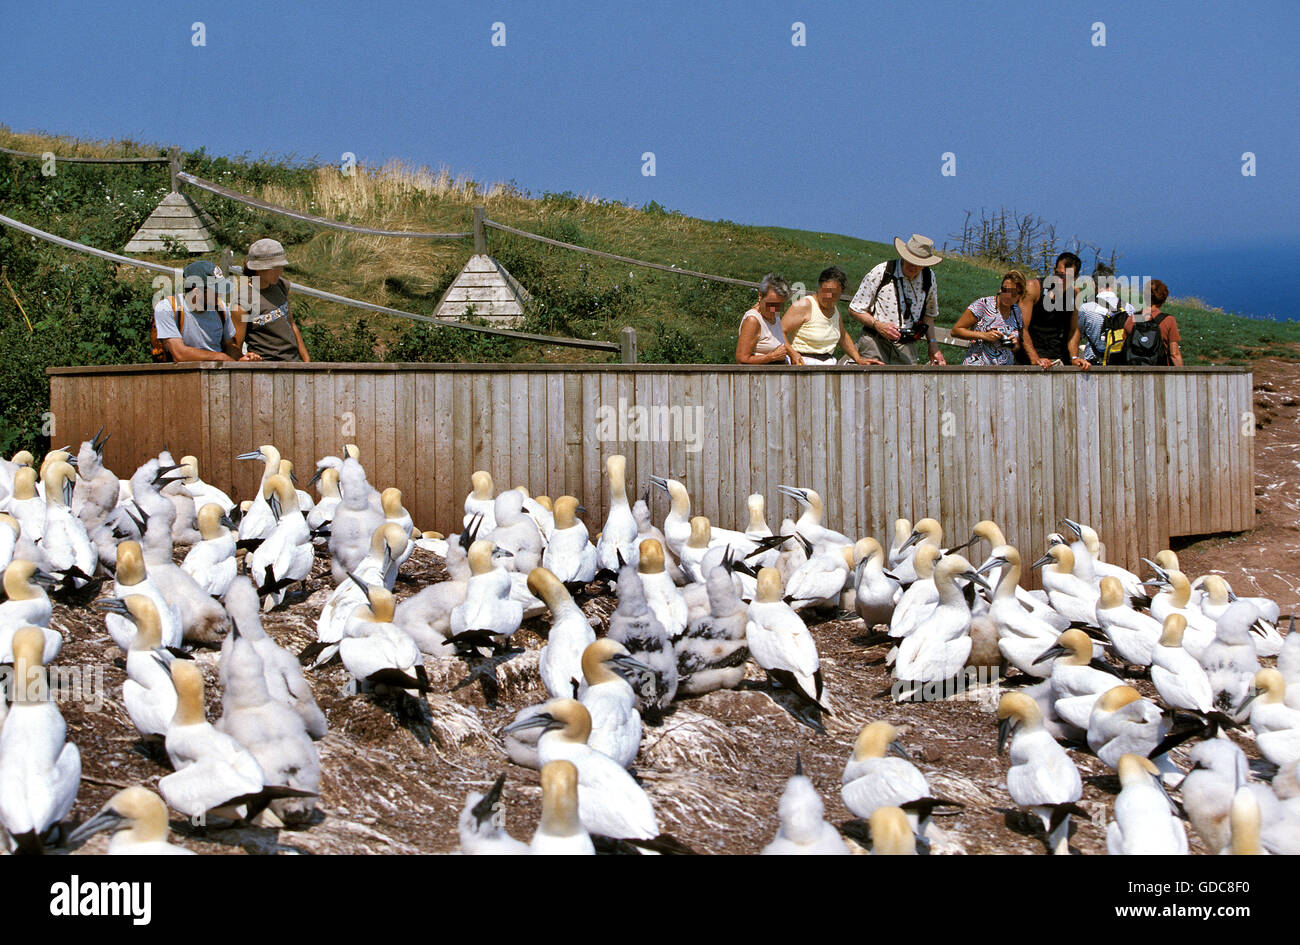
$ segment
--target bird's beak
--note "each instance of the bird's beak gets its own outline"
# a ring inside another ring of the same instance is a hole
[[[506,777],[506,773],[502,772],[487,793],[472,809],[472,813],[476,820],[481,824],[492,818],[499,804],[503,787]]]
[[[502,733],[515,733],[536,728],[547,729],[557,721],[547,712],[542,712],[527,718],[513,722],[503,728]]]
[[[236,456],[236,460],[264,460],[265,458],[260,448],[255,450]]]
[[[1045,554],[1031,565],[1031,569],[1036,569],[1044,565],[1049,563],[1053,560],[1053,556],[1050,554]]]
[[[908,538],[900,548],[900,552],[904,551],[921,541],[924,537],[923,533],[913,531]]]
[[[35,571],[29,580],[47,590],[52,589],[57,586],[58,580],[53,576],[44,572]]]
[[[988,583],[977,570],[967,570],[961,575],[986,590],[992,591],[992,587]]]
[[[514,556],[513,552],[499,547],[495,547],[492,554],[492,559],[503,558],[513,558]]]
[[[1070,651],[1065,647],[1059,644],[1055,644],[1035,659],[1032,665],[1036,665],[1045,661],[1062,655]]]
[[[1012,732],[1014,725],[1014,716],[1009,716],[1000,721],[998,727],[998,754],[1001,755],[1004,751],[1005,745]]]
[[[325,467],[318,467],[315,472],[315,473],[308,482],[306,488],[309,489],[321,478]]]
[[[231,530],[237,530],[237,526],[228,514],[223,513],[219,519],[219,523]]]
[[[1061,521],[1068,526],[1073,531],[1074,531],[1078,539],[1082,540],[1082,526],[1074,521],[1067,518],[1065,518]]]
[[[364,580],[360,578],[354,573],[348,571],[348,576],[363,592],[368,597],[370,589],[369,585]]]
[[[949,549],[946,553],[951,554],[962,551],[971,546],[977,541],[978,537],[977,535],[973,535],[967,542]]]
[[[629,676],[639,678],[653,674],[651,668],[629,655],[619,654],[610,659],[613,670],[626,681],[631,682]]]
[[[125,617],[135,623],[135,618],[130,612],[123,599],[109,597],[93,601],[91,606],[95,609],[101,610],[118,614]]]
[[[66,839],[66,846],[78,845],[93,835],[106,830],[115,830],[127,819],[110,808],[106,806],[70,833]]]
[[[1000,556],[996,556],[989,559],[975,571],[981,575],[1008,564],[1008,560]]]
[[[667,479],[656,475],[650,475],[649,480],[650,484],[661,489],[666,493],[668,492]]]
[[[887,752],[901,758],[910,761],[910,755],[902,745],[896,741],[890,743]]]

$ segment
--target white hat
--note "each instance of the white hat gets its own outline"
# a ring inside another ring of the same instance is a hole
[[[918,234],[914,234],[905,244],[901,239],[896,237],[894,241],[896,249],[903,260],[918,266],[927,267],[935,265],[943,260],[935,251],[933,240]]]

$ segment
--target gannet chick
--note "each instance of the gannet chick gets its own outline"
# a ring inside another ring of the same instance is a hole
[[[113,831],[108,850],[108,855],[196,855],[193,851],[169,842],[168,814],[166,805],[158,795],[142,786],[133,786],[118,792],[94,815],[70,834],[66,842],[69,847],[82,843],[94,834],[106,830]]]
[[[454,647],[445,640],[451,633],[451,612],[464,603],[468,579],[470,575],[467,552],[477,532],[471,529],[463,532],[447,543],[445,561],[448,579],[424,588],[413,596],[405,599],[397,605],[393,623],[413,638],[422,652],[439,657],[450,657],[455,655]]]
[[[744,678],[746,661],[749,657],[746,633],[749,609],[737,593],[730,576],[724,567],[716,567],[708,573],[706,585],[709,605],[707,610],[692,616],[685,632],[674,644],[678,669],[678,694],[700,695],[714,690],[736,688]],[[648,556],[643,548],[641,562],[645,562]]]
[[[1189,821],[1208,849],[1216,851],[1221,850],[1230,842],[1229,816],[1237,786],[1247,782],[1249,775],[1248,762],[1243,752],[1229,738],[1210,738],[1194,745],[1190,753],[1191,767],[1179,790]]]
[[[927,780],[896,741],[898,733],[894,726],[884,721],[876,721],[864,726],[858,736],[842,776],[842,799],[847,809],[856,817],[868,820],[873,812],[882,807],[901,807],[910,802],[928,798],[931,794]],[[924,834],[924,820],[917,812],[908,813],[909,831]]]
[[[556,760],[568,760],[577,767],[579,815],[583,825],[591,834],[625,840],[653,840],[661,834],[651,803],[645,792],[617,762],[586,744],[591,728],[590,714],[581,703],[571,699],[557,699],[550,702],[537,714],[506,727],[507,732],[539,727],[543,732],[538,741],[538,758],[542,768]]]
[[[762,851],[762,855],[850,855],[836,828],[824,820],[824,805],[812,782],[803,772],[801,762],[797,755],[795,773],[787,782],[779,803],[780,823],[776,837]]]
[[[490,537],[496,547],[510,553],[503,565],[508,570],[526,575],[535,568],[541,566],[541,557],[544,550],[544,542],[535,522],[523,509],[523,494],[513,489],[503,492],[495,498],[494,513],[497,524]]]
[[[339,474],[339,490],[342,498],[335,510],[331,524],[328,546],[331,557],[331,573],[336,585],[346,582],[348,573],[355,570],[367,553],[374,530],[386,522],[384,513],[373,488],[368,481],[364,469],[356,459],[349,457],[342,462]]]
[[[202,539],[193,545],[180,566],[211,596],[223,597],[238,571],[236,556],[236,534],[233,522],[217,503],[209,502],[200,507],[198,514],[198,529]]]
[[[1107,830],[1107,848],[1110,855],[1188,855],[1188,841],[1186,832],[1160,780],[1160,773],[1155,764],[1142,755],[1127,753],[1119,758],[1117,767],[1122,788],[1115,801],[1113,818]]]
[[[315,558],[310,532],[299,506],[296,493],[289,479],[278,474],[267,480],[266,488],[270,493],[269,503],[276,523],[265,534],[263,541],[248,557],[247,569],[263,599],[263,610],[270,610],[282,603],[288,586],[303,581],[309,576]]]
[[[1087,742],[1097,757],[1113,769],[1117,769],[1120,756],[1131,753],[1146,757],[1167,737],[1169,725],[1159,707],[1152,702],[1141,697],[1137,690],[1129,686],[1117,684],[1096,700],[1087,725]],[[1182,775],[1165,753],[1154,759],[1165,784],[1172,787],[1181,781]]]
[[[123,541],[117,548],[117,566],[112,596],[123,599],[133,594],[141,594],[152,600],[158,610],[162,631],[162,646],[176,648],[182,645],[183,629],[179,610],[167,601],[158,587],[151,579],[144,562],[140,545],[133,541]],[[105,615],[106,628],[114,643],[124,652],[128,650],[136,630],[135,624],[125,617],[110,612]]]
[[[510,836],[505,827],[505,814],[501,796],[506,774],[502,772],[487,793],[470,792],[458,821],[458,830],[460,841],[460,853],[467,855],[517,855],[529,853],[529,847]]]
[[[34,562],[20,558],[10,562],[4,571],[3,586],[7,598],[0,606],[0,663],[12,663],[12,637],[22,627],[37,627],[42,629],[45,639],[42,662],[47,665],[59,655],[63,641],[62,634],[56,629],[49,626],[53,606],[44,588],[53,588],[55,583],[51,577],[39,572]]]
[[[238,637],[230,634],[223,643],[218,675],[223,688],[228,684],[226,677],[229,650],[237,639],[249,642],[262,660],[264,679],[269,695],[292,709],[301,719],[306,730],[313,739],[323,738],[327,731],[327,722],[316,701],[297,659],[267,635],[260,620],[260,603],[250,580],[245,577],[236,579],[227,591],[224,601],[234,630],[238,630]]]
[[[1138,666],[1151,666],[1154,649],[1161,635],[1161,624],[1150,616],[1138,612],[1131,607],[1119,579],[1109,575],[1101,578],[1099,599],[1096,610],[1097,623],[1110,640],[1116,654],[1128,664]]]
[[[103,430],[102,426],[93,438],[82,443],[77,456],[77,466],[78,474],[71,506],[74,514],[79,517],[92,541],[96,543],[97,533],[108,528],[109,517],[117,504],[120,492],[120,484],[117,476],[103,465],[103,448],[111,434],[102,438]]]
[[[477,470],[471,475],[472,489],[464,501],[464,512],[463,527],[469,527],[473,519],[477,518],[481,524],[481,533],[485,538],[490,537],[496,526],[494,510],[494,484],[492,476],[486,470]]]
[[[608,637],[591,643],[583,652],[581,664],[587,686],[580,700],[591,716],[592,729],[587,744],[628,768],[635,760],[641,743],[642,721],[635,704],[636,696],[630,680],[639,680],[652,673],[649,667],[633,658],[623,645]]]
[[[786,539],[777,557],[775,567],[781,577],[783,588],[786,583],[807,560],[808,556],[804,542],[799,541],[796,537],[796,529],[795,522],[791,519],[787,518],[782,520],[780,528],[780,535]]]
[[[636,565],[639,559],[638,528],[631,509],[626,489],[626,459],[623,455],[615,454],[606,458],[606,469],[609,494],[609,509],[596,546],[598,570],[609,572],[609,576],[616,576],[623,563]]]
[[[1077,769],[1067,753],[1043,728],[1041,714],[1036,703],[1023,693],[1009,693],[1002,696],[997,713],[999,721],[998,748],[1000,755],[1009,736],[1011,738],[1010,755],[1011,766],[1007,773],[1007,787],[1012,799],[1018,806],[1028,807],[1038,815],[1046,833],[1049,853],[1068,854],[1069,818],[1072,813],[1087,815],[1075,804],[1082,796],[1082,783]]]
[[[487,631],[503,643],[519,629],[523,613],[522,605],[511,599],[511,580],[504,568],[495,563],[496,549],[492,542],[480,539],[472,544],[468,553],[471,575],[467,583],[465,601],[451,612],[451,631],[453,636],[468,631]]]
[[[759,570],[757,582],[757,595],[748,608],[746,634],[749,650],[756,663],[778,682],[811,708],[826,711],[822,704],[823,682],[817,650],[812,636],[804,622],[783,599],[779,573],[770,567]]]
[[[661,712],[669,706],[677,692],[678,680],[676,656],[666,631],[648,606],[640,578],[634,566],[625,565],[618,575],[618,607],[610,617],[608,637],[622,644],[631,655],[651,670],[653,687],[643,686],[638,695],[638,706],[644,712]]]
[[[1170,613],[1164,619],[1161,638],[1153,651],[1152,682],[1166,705],[1174,709],[1188,709],[1203,713],[1209,713],[1213,707],[1213,695],[1208,677],[1201,666],[1183,646],[1186,619],[1180,613]]]
[[[41,661],[45,638],[39,628],[22,628],[13,635],[12,648],[14,660],[10,686],[12,702],[0,730],[0,823],[21,852],[41,852],[44,833],[66,816],[74,804],[81,776],[81,759],[77,747],[66,740],[66,724],[55,702],[50,697],[45,669]]]
[[[1300,761],[1300,711],[1285,705],[1286,683],[1279,670],[1268,668],[1259,671],[1254,678],[1254,692],[1240,709],[1249,708],[1249,718],[1260,753],[1268,760],[1280,768]]]
[[[1200,662],[1209,680],[1215,708],[1228,714],[1238,721],[1245,719],[1244,713],[1238,716],[1237,711],[1249,696],[1256,676],[1260,669],[1254,638],[1250,628],[1257,617],[1257,611],[1249,604],[1238,602],[1227,606],[1218,620],[1214,639],[1202,651]]]
[[[1120,683],[1118,676],[1104,662],[1092,660],[1092,642],[1090,637],[1080,629],[1070,629],[1061,634],[1056,644],[1042,653],[1038,662],[1054,658],[1049,679],[1055,700],[1054,707],[1058,716],[1081,730],[1087,729],[1094,705],[1100,696]]]
[[[596,548],[589,542],[587,526],[575,516],[580,504],[573,496],[562,496],[556,500],[554,512],[555,525],[543,555],[542,566],[553,573],[557,579],[569,587],[585,585],[594,579],[597,568]]]
[[[685,631],[690,618],[686,598],[666,572],[663,546],[656,539],[648,539],[639,543],[636,567],[648,605],[668,634],[670,640],[675,642]]]
[[[590,835],[582,823],[579,814],[578,787],[578,770],[572,762],[565,760],[555,760],[541,768],[542,808],[541,820],[530,845],[530,852],[535,855],[593,855],[595,851]]]

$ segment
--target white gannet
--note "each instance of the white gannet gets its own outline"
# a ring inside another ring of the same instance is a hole
[[[376,687],[405,690],[413,695],[425,692],[428,687],[421,653],[413,639],[392,623],[395,605],[392,592],[376,585],[366,587],[367,603],[355,610],[346,627],[338,651],[344,666],[355,680],[358,691],[364,692]]]
[[[874,811],[868,819],[871,841],[871,855],[916,855],[916,840],[903,809],[896,807],[881,807]]]
[[[169,842],[169,834],[167,806],[158,795],[142,786],[133,786],[118,792],[94,815],[68,835],[67,846],[79,845],[95,833],[106,830],[113,831],[108,850],[109,855],[195,855],[193,851]]]
[[[836,828],[824,820],[824,804],[812,782],[803,772],[801,761],[797,755],[795,772],[786,783],[778,806],[779,826],[776,836],[762,851],[762,855],[850,855]]]
[[[316,484],[319,498],[313,507],[307,514],[306,521],[313,534],[313,543],[318,546],[327,544],[327,534],[331,527],[335,513],[342,500],[339,484],[339,470],[331,467],[318,467]]]
[[[1114,803],[1113,818],[1107,829],[1107,850],[1110,855],[1186,855],[1189,851],[1187,834],[1161,782],[1159,769],[1143,755],[1128,753],[1119,758],[1117,768],[1122,788]]]
[[[263,540],[248,557],[246,566],[263,600],[263,608],[268,611],[283,602],[287,587],[305,580],[309,576],[314,559],[314,554],[310,532],[299,506],[296,493],[289,479],[278,474],[267,479],[266,488],[270,494],[269,501],[275,523],[265,534]]]
[[[1294,617],[1291,617],[1289,630],[1284,647],[1278,655],[1276,667],[1282,674],[1287,684],[1287,695],[1286,704],[1294,708],[1300,709],[1300,634],[1296,634]]]
[[[675,641],[685,632],[689,619],[689,615],[686,598],[666,571],[664,549],[656,539],[648,539],[639,542],[636,566],[648,605],[666,631],[671,641]]]
[[[192,545],[181,565],[210,596],[223,597],[238,572],[238,563],[236,559],[236,532],[232,521],[216,502],[208,502],[200,507],[198,514],[198,524],[201,540]]]
[[[583,677],[582,668],[582,656],[588,646],[596,641],[596,635],[587,618],[574,602],[561,581],[546,568],[537,568],[528,576],[530,590],[545,601],[551,613],[551,623],[546,642],[539,655],[539,674],[551,698],[577,697]]]
[[[152,599],[144,595],[134,594],[123,599],[108,598],[98,602],[96,606],[122,615],[136,624],[136,631],[126,655],[126,672],[128,677],[123,686],[123,701],[130,719],[143,736],[164,736],[176,713],[177,698],[170,671],[171,654],[162,648],[160,615]]]
[[[1044,555],[1032,564],[1036,568],[1047,564],[1042,573],[1042,582],[1052,608],[1072,622],[1095,627],[1097,622],[1096,610],[1100,595],[1099,588],[1074,574],[1074,554],[1059,536],[1055,536],[1061,543],[1052,544]]]
[[[1087,729],[1094,705],[1100,696],[1122,682],[1117,675],[1104,661],[1092,659],[1092,640],[1081,629],[1069,629],[1060,635],[1058,641],[1040,655],[1039,662],[1054,658],[1049,679],[1054,699],[1054,708],[1060,718],[1083,731]]]
[[[529,853],[529,847],[510,836],[505,827],[505,812],[501,797],[506,775],[503,771],[485,795],[474,790],[469,793],[458,820],[458,831],[460,842],[459,852],[464,855],[520,855]]]
[[[617,588],[618,604],[609,621],[608,638],[623,644],[631,655],[650,669],[652,676],[638,689],[638,706],[644,711],[655,713],[667,709],[678,691],[678,677],[676,656],[667,632],[648,605],[640,577],[634,566],[626,565],[619,572]]]
[[[25,542],[34,543],[43,536],[47,506],[44,498],[39,495],[36,488],[37,471],[29,466],[23,466],[18,469],[14,476],[12,493],[0,504],[20,525],[20,536]]]
[[[1096,609],[1096,621],[1111,642],[1115,653],[1128,664],[1139,666],[1150,666],[1155,648],[1161,635],[1161,625],[1159,621],[1132,608],[1119,579],[1108,575],[1101,579],[1099,600]]]
[[[1044,650],[1058,639],[1060,631],[1055,623],[1044,618],[1041,612],[1028,610],[1016,594],[1021,573],[1021,558],[1017,548],[1004,544],[995,547],[987,563],[994,563],[999,575],[987,615],[997,631],[999,652],[1008,663],[1027,675],[1046,679],[1051,673],[1051,663],[1038,661]]]
[[[897,807],[932,796],[926,777],[914,765],[897,741],[898,730],[888,722],[877,721],[865,725],[856,738],[853,750],[843,772],[841,795],[846,808],[856,817],[868,820],[873,812],[882,807]],[[915,811],[907,815],[911,831],[924,835],[924,819]]]
[[[889,624],[895,609],[895,600],[900,588],[899,582],[884,573],[884,553],[878,541],[873,538],[867,537],[859,540],[854,555],[860,558],[854,577],[855,611],[863,619],[868,630],[879,624]]]
[[[565,760],[554,760],[541,768],[542,810],[540,821],[530,845],[530,852],[535,855],[593,855],[595,851],[590,835],[582,823],[579,813],[578,788],[578,770],[572,762]]]
[[[1260,855],[1266,852],[1263,848],[1261,833],[1262,819],[1261,810],[1256,796],[1245,785],[1237,789],[1232,801],[1229,818],[1231,840],[1228,845],[1219,852],[1224,854],[1237,855]]]
[[[176,649],[182,645],[183,629],[179,610],[166,599],[146,568],[140,545],[134,541],[125,541],[118,545],[116,557],[117,563],[113,592],[113,597],[124,598],[133,594],[141,594],[150,598],[158,610],[161,624],[162,646]],[[114,643],[124,652],[128,650],[136,630],[135,624],[123,616],[110,612],[105,615],[106,628]]]
[[[533,520],[544,544],[549,541],[554,525],[553,505],[549,497],[545,496],[532,497],[525,486],[515,486],[514,490],[521,493],[523,499],[522,510]]]
[[[544,542],[535,521],[523,510],[523,495],[517,489],[505,490],[495,498],[494,513],[497,524],[491,535],[492,543],[509,554],[504,563],[506,570],[526,575],[541,564]]]
[[[70,507],[75,483],[75,469],[65,461],[49,464],[44,473],[44,480],[47,487],[46,508],[40,546],[48,571],[61,577],[68,586],[82,586],[91,579],[98,567],[98,555],[81,520],[74,515]]]
[[[666,538],[661,530],[653,523],[649,507],[649,491],[652,486],[647,486],[646,493],[633,505],[632,512],[638,526],[638,541],[653,539],[660,543],[661,548],[667,548]],[[664,566],[666,572],[676,585],[680,586],[688,582],[674,557],[670,555],[665,555]]]
[[[305,515],[314,508],[314,501],[308,491],[297,487],[298,480],[295,473],[292,461],[282,458],[279,465],[279,474],[287,479],[293,484],[295,493],[298,500],[300,510]]]
[[[815,490],[784,485],[777,485],[777,492],[794,499],[802,508],[802,512],[795,524],[796,531],[811,543],[815,550],[846,545],[853,545],[855,539],[827,527],[823,524],[824,510],[824,501]]]
[[[856,563],[852,545],[833,546],[826,544],[813,550],[808,559],[791,577],[785,585],[786,599],[794,609],[837,607],[847,582],[851,581]]]
[[[986,519],[978,522],[972,531],[971,546],[981,540],[988,542],[991,550],[990,555],[977,570],[986,577],[991,586],[996,587],[1001,578],[1001,568],[1006,563],[995,560],[999,546],[1010,546],[1000,526],[992,520]],[[1040,619],[1055,626],[1057,634],[1069,627],[1069,620],[1052,609],[1045,591],[1026,591],[1016,580],[1014,588],[1014,595],[1024,607]]]
[[[1150,606],[1151,616],[1163,624],[1170,614],[1180,614],[1184,619],[1184,631],[1183,646],[1198,662],[1204,650],[1214,638],[1216,622],[1205,615],[1199,606],[1192,606],[1190,585],[1185,574],[1177,569],[1167,570],[1163,583],[1168,586],[1155,595]]]
[[[542,768],[556,760],[568,760],[577,767],[579,818],[587,831],[600,836],[628,840],[651,840],[657,838],[660,832],[653,808],[645,792],[619,763],[586,744],[591,728],[590,714],[580,702],[570,699],[557,699],[548,703],[537,714],[507,726],[505,731],[517,731],[538,727],[543,731],[538,740],[538,759]]]
[[[1202,612],[1216,622],[1221,620],[1231,608],[1235,608],[1237,615],[1233,622],[1240,621],[1254,633],[1254,647],[1259,657],[1278,656],[1285,642],[1275,625],[1276,619],[1269,621],[1260,605],[1261,598],[1239,598],[1232,591],[1226,580],[1219,575],[1211,574],[1201,578],[1204,593],[1200,602]],[[1277,604],[1267,601],[1272,607],[1271,612],[1276,612]],[[1252,620],[1244,620],[1247,613],[1254,615]]]
[[[75,801],[81,775],[81,759],[76,745],[66,741],[66,723],[49,693],[46,671],[41,661],[45,638],[38,628],[22,628],[13,636],[13,664],[10,696],[12,700],[0,731],[0,821],[19,850],[40,852],[43,834],[67,815]]]
[[[11,663],[13,659],[12,648],[13,635],[24,626],[41,628],[46,638],[41,663],[48,664],[55,659],[61,650],[63,639],[60,631],[49,626],[52,613],[52,605],[45,588],[54,586],[53,579],[38,571],[34,562],[16,558],[4,569],[3,588],[7,599],[0,606],[0,663]]]
[[[772,538],[773,533],[766,520],[765,511],[765,497],[759,493],[753,493],[747,497],[747,508],[749,515],[749,522],[744,532],[747,537],[756,542]],[[776,548],[769,548],[748,559],[749,563],[756,569],[763,567],[775,567],[780,551]]]
[[[403,534],[405,541],[401,548],[395,551],[393,564],[394,575],[406,561],[414,549],[413,537],[416,532],[410,512],[404,507],[402,491],[395,487],[389,487],[380,492],[380,506],[383,513],[385,524],[395,524]]]
[[[172,503],[175,514],[171,524],[172,539],[176,546],[190,546],[201,539],[197,527],[197,507],[192,496],[186,489],[183,483],[185,474],[182,464],[176,463],[168,451],[164,449],[158,456],[161,466],[169,472],[178,471],[177,475],[171,477],[161,486],[160,494]]]
[[[709,519],[704,516],[694,516],[689,523],[690,533],[686,541],[681,545],[678,557],[683,573],[689,582],[698,584],[704,581],[705,558],[710,550],[713,530]]]
[[[464,504],[464,512],[463,527],[468,528],[474,519],[478,519],[483,537],[489,537],[496,527],[493,477],[487,471],[477,470],[471,476],[472,490],[466,497]]]
[[[1100,760],[1113,769],[1117,768],[1121,755],[1132,753],[1147,757],[1167,737],[1169,726],[1160,709],[1155,703],[1143,698],[1132,686],[1117,684],[1098,698],[1088,720],[1086,737],[1089,746]],[[1171,787],[1182,781],[1182,774],[1165,753],[1154,759],[1166,784]]]
[[[260,604],[251,581],[246,577],[235,579],[223,599],[233,628],[239,631],[238,639],[250,643],[262,660],[264,679],[270,696],[287,705],[300,717],[309,735],[315,739],[323,738],[327,731],[327,721],[317,704],[311,688],[296,658],[278,645],[265,631],[260,620]],[[228,649],[234,645],[235,637],[228,635],[222,646],[222,661],[219,665],[219,679],[223,686],[227,685],[225,671]]]
[[[784,600],[779,574],[773,567],[759,570],[756,596],[748,608],[746,633],[747,645],[754,660],[771,677],[807,704],[824,711],[821,701],[824,686],[815,642],[803,620]]]
[[[625,767],[631,766],[639,750],[642,732],[642,719],[636,707],[636,695],[628,678],[639,679],[651,673],[650,668],[633,658],[622,644],[607,637],[591,643],[582,654],[582,669],[586,684],[580,700],[590,715],[592,728],[586,744],[605,754]]]
[[[354,612],[366,603],[366,592],[363,586],[376,585],[392,591],[397,575],[397,557],[409,540],[396,523],[386,522],[377,527],[371,536],[369,550],[353,572],[360,581],[349,580],[334,589],[317,618],[317,642],[303,650],[302,659],[311,658],[313,668],[323,665],[332,659]],[[429,636],[427,625],[418,618],[434,593],[431,587],[420,593],[425,596],[413,602],[402,617],[400,606],[392,621],[418,641]],[[451,607],[463,601],[464,582],[453,582],[438,583],[432,587],[459,586],[461,593]],[[436,638],[440,645],[448,630],[445,626]],[[444,611],[448,627],[451,606]],[[438,653],[437,644],[431,644]],[[443,591],[436,596],[446,596]]]
[[[343,461],[339,471],[339,489],[342,498],[335,510],[331,523],[328,547],[331,557],[331,572],[336,585],[343,583],[365,556],[374,530],[386,522],[379,497],[366,478],[365,470],[355,458],[349,457]]]
[[[1022,693],[1006,693],[1001,698],[997,713],[999,721],[998,748],[1000,755],[1010,735],[1010,766],[1006,779],[1007,787],[1013,801],[1019,806],[1031,808],[1041,819],[1046,834],[1049,853],[1068,854],[1069,820],[1071,813],[1083,813],[1075,804],[1082,796],[1082,783],[1078,770],[1066,752],[1043,727],[1041,713],[1035,701]]]
[[[678,669],[678,694],[698,695],[719,689],[737,687],[744,678],[746,662],[749,656],[746,633],[748,607],[739,596],[726,569],[720,566],[709,572],[706,584],[709,605],[707,609],[691,616],[686,631],[674,643]],[[646,552],[643,548],[641,562],[646,562]]]
[[[1300,761],[1300,711],[1285,705],[1286,684],[1283,675],[1276,669],[1267,668],[1259,671],[1254,678],[1254,693],[1248,698],[1250,726],[1255,733],[1260,754],[1280,768]]]
[[[191,455],[181,457],[180,466],[184,476],[180,481],[183,487],[191,496],[197,509],[201,509],[205,504],[214,503],[220,507],[223,513],[228,515],[233,511],[235,503],[225,492],[203,481],[200,477],[196,458]]]
[[[255,496],[249,509],[239,520],[238,539],[242,542],[255,542],[261,540],[275,524],[273,515],[268,501],[267,482],[273,476],[279,474],[281,454],[273,445],[265,444],[256,449],[236,456],[236,460],[259,460],[263,462],[263,473]]]
[[[1153,651],[1153,663],[1151,669],[1151,679],[1161,698],[1169,708],[1194,710],[1203,714],[1213,710],[1213,694],[1208,677],[1204,670],[1183,645],[1186,622],[1182,614],[1172,613],[1164,618],[1161,638]]]
[[[1198,742],[1192,748],[1189,756],[1192,766],[1179,789],[1184,808],[1193,827],[1209,850],[1221,851],[1230,841],[1229,815],[1238,785],[1246,783],[1249,776],[1249,768],[1246,756],[1230,739],[1220,737]]]
[[[939,595],[939,604],[921,627],[906,638],[900,646],[894,665],[894,674],[901,683],[925,683],[949,680],[961,672],[971,651],[972,642],[969,635],[971,612],[962,590],[956,582],[959,577],[987,588],[987,584],[966,558],[958,554],[950,554],[943,557],[934,568],[934,579]]]
[[[480,539],[472,544],[468,553],[471,575],[467,581],[465,601],[451,611],[450,628],[453,636],[469,631],[486,631],[502,643],[519,629],[523,614],[523,606],[511,598],[511,580],[508,572],[493,559],[499,554],[491,541]]]
[[[942,555],[936,545],[926,543],[918,547],[912,559],[916,579],[902,591],[891,617],[889,635],[897,640],[909,637],[932,616],[939,603],[938,589],[934,581],[934,568]]]
[[[1250,628],[1258,613],[1252,606],[1242,601],[1230,605],[1218,619],[1215,637],[1202,652],[1200,662],[1210,682],[1214,707],[1240,721],[1245,718],[1244,711],[1238,714],[1238,707],[1244,703],[1251,691],[1260,666],[1256,651],[1255,638]]]
[[[120,490],[119,478],[103,465],[103,448],[111,434],[100,439],[103,432],[102,426],[93,438],[82,443],[77,456],[77,480],[71,505],[73,511],[82,521],[93,540],[96,531],[105,526],[118,501]]]
[[[887,566],[890,572],[904,588],[918,579],[912,561],[917,545],[910,540],[913,531],[911,521],[904,518],[897,518],[894,525],[894,536],[887,555]]]
[[[676,480],[652,475],[649,482],[667,493],[670,499],[670,509],[664,520],[663,532],[668,550],[681,562],[684,545],[691,536],[692,521],[690,496],[684,485]],[[758,549],[761,545],[743,532],[710,525],[708,542],[712,546],[730,546],[737,557],[743,557]],[[702,578],[691,578],[687,575],[690,580],[702,580]]]
[[[542,557],[542,565],[567,586],[585,585],[594,579],[597,567],[596,548],[590,543],[586,526],[575,514],[580,507],[577,499],[571,496],[561,496],[555,501],[553,530]]]
[[[1121,567],[1105,562],[1098,533],[1089,526],[1067,518],[1062,520],[1078,536],[1078,540],[1070,545],[1076,559],[1076,572],[1092,583],[1099,583],[1104,577],[1113,577],[1120,581],[1124,593],[1130,598],[1139,602],[1145,602],[1149,596],[1139,576]]]
[[[0,511],[0,566],[6,567],[13,559],[18,543],[21,527],[16,519],[7,512]]]
[[[782,586],[807,560],[808,556],[805,546],[806,540],[801,542],[796,537],[796,529],[795,522],[791,519],[787,518],[782,520],[780,528],[780,535],[784,540],[774,566],[782,578]]]
[[[615,576],[623,563],[635,565],[638,561],[639,551],[637,540],[639,530],[631,509],[626,488],[626,458],[618,453],[606,458],[606,469],[609,494],[609,509],[596,546],[598,568]]]

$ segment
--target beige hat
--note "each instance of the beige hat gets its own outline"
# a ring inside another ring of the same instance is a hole
[[[247,268],[253,270],[261,270],[287,267],[287,261],[283,247],[278,241],[267,238],[256,240],[250,247],[247,256]]]
[[[910,240],[905,243],[899,238],[895,238],[894,242],[896,249],[903,260],[918,266],[927,267],[935,265],[943,260],[935,251],[933,240],[918,234],[913,234]]]

